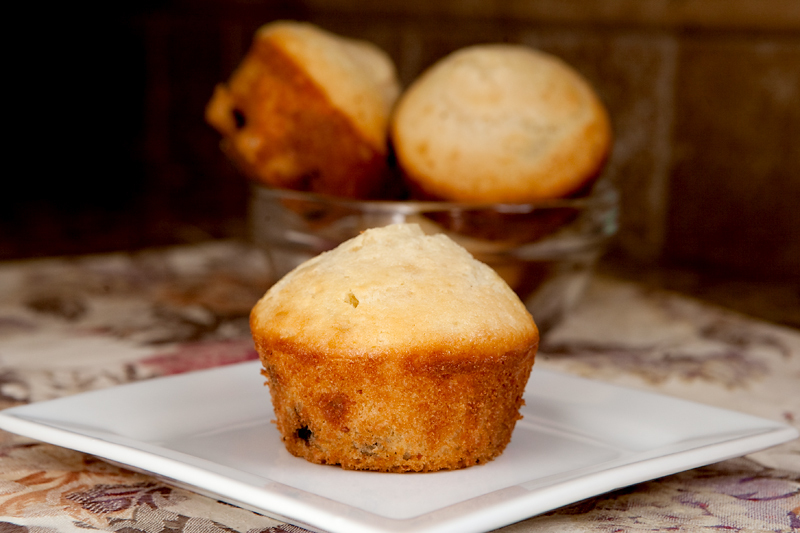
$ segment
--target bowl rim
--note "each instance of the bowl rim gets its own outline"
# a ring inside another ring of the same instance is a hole
[[[271,199],[305,201],[367,212],[388,212],[408,214],[418,212],[441,212],[459,210],[492,210],[500,213],[515,214],[526,214],[537,210],[559,208],[585,209],[589,208],[616,207],[619,197],[618,191],[608,179],[601,179],[596,182],[588,195],[571,198],[546,199],[533,202],[519,203],[469,202],[403,200],[362,200],[317,193],[278,188],[255,182],[250,182],[251,191],[255,198],[266,197]]]

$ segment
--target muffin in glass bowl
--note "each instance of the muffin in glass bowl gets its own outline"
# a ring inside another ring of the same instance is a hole
[[[468,250],[474,257],[495,269],[526,304],[540,330],[544,332],[559,322],[580,297],[598,260],[617,228],[618,198],[616,190],[606,180],[600,180],[589,195],[578,198],[543,200],[535,203],[501,204],[429,201],[363,201],[253,185],[249,211],[250,232],[254,243],[265,250],[276,281],[301,263],[348,240],[366,229],[400,223],[417,223],[428,234],[444,233]]]

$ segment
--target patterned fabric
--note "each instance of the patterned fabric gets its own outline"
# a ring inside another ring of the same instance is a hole
[[[0,409],[130,382],[256,359],[246,320],[251,306],[269,285],[269,269],[258,251],[228,243],[128,254],[0,264]],[[800,332],[755,321],[670,294],[650,292],[639,286],[607,278],[596,278],[579,308],[543,341],[537,366],[738,410],[800,426]],[[87,455],[0,431],[0,533],[86,532],[91,530],[152,533],[181,532],[302,533],[306,530],[211,499]],[[785,532],[800,530],[800,444],[796,441],[762,452],[643,483],[589,499],[501,529],[507,532],[548,531],[762,531]]]

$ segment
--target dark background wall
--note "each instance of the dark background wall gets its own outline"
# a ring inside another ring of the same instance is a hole
[[[278,18],[309,20],[335,32],[372,41],[391,53],[404,84],[445,53],[476,42],[504,41],[525,43],[560,55],[590,79],[611,111],[616,134],[615,150],[607,171],[622,193],[621,229],[612,257],[642,265],[674,266],[748,279],[797,281],[800,274],[800,3],[793,0],[588,0],[431,2],[414,0],[374,2],[339,0],[275,1],[265,0],[154,0],[118,5],[105,13],[65,12],[40,23],[36,13],[21,23],[17,49],[44,42],[44,51],[29,56],[16,54],[10,63],[13,98],[6,105],[15,125],[0,208],[0,259],[121,250],[218,238],[246,238],[247,186],[219,152],[217,134],[202,121],[203,110],[215,83],[226,79],[244,53],[257,26]]]

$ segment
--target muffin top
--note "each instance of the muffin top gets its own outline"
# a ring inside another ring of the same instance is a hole
[[[350,117],[358,130],[377,147],[384,147],[386,142],[387,126],[391,109],[400,91],[393,62],[385,52],[369,42],[336,35],[309,23],[289,21],[278,21],[262,26],[255,35],[256,41],[269,41],[289,55],[328,97],[332,105]]]
[[[436,63],[414,82],[398,101],[392,120],[391,133],[399,164],[411,182],[427,196],[454,201],[523,202],[567,196],[583,188],[597,176],[610,150],[611,130],[606,110],[588,82],[571,67],[556,57],[522,45],[491,44],[468,47],[455,52]]]
[[[420,357],[491,357],[515,350],[528,350],[538,342],[538,332],[531,316],[519,298],[491,268],[475,259],[463,248],[443,234],[428,236],[415,224],[400,224],[368,230],[332,250],[307,261],[289,273],[270,289],[252,310],[250,322],[254,337],[301,352],[325,354],[329,356],[358,357],[393,354],[414,354]]]

